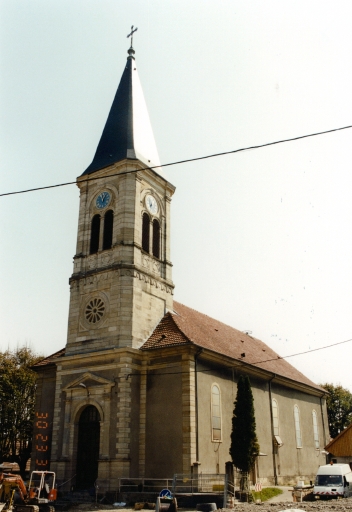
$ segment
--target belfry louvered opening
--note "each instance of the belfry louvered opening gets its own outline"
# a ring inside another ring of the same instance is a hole
[[[152,250],[153,256],[159,259],[160,257],[160,225],[158,220],[154,219],[153,222],[153,245]]]
[[[148,214],[144,212],[142,220],[142,248],[144,251],[149,253],[150,249],[149,250],[150,242],[150,219]]]
[[[113,212],[112,210],[108,210],[105,215],[104,218],[104,223],[103,244],[103,250],[111,249],[112,245],[113,235]]]
[[[98,252],[99,248],[100,225],[100,223],[101,219],[99,214],[95,214],[93,218],[91,224],[91,228],[90,249],[90,254],[94,254],[94,253]]]

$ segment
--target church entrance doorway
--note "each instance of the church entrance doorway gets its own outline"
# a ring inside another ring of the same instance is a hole
[[[98,466],[100,435],[100,416],[98,411],[95,406],[90,405],[85,408],[81,414],[79,421],[78,428],[77,456],[76,477],[76,488],[80,490],[92,488],[98,476]]]

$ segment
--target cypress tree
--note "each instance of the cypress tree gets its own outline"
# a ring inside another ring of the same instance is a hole
[[[233,464],[244,474],[248,474],[253,467],[257,456],[259,455],[259,446],[256,434],[256,426],[254,410],[254,402],[249,377],[241,375],[238,380],[237,393],[233,413],[230,452]]]

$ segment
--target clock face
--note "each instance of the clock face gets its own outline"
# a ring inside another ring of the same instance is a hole
[[[156,201],[154,197],[150,195],[147,195],[146,198],[146,206],[150,213],[154,214],[153,215],[157,214],[158,210],[158,206]]]
[[[110,194],[106,191],[104,191],[99,194],[96,200],[96,207],[100,209],[105,208],[109,203],[111,198]]]

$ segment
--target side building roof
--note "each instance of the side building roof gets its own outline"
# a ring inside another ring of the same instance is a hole
[[[324,449],[336,457],[352,457],[352,423],[341,432],[332,440],[329,443]]]

